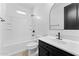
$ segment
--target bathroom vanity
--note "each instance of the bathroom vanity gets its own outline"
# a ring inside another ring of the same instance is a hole
[[[61,49],[49,44],[43,41],[39,40],[39,56],[74,56],[74,55],[65,51],[64,51]]]
[[[79,47],[79,42],[76,42],[64,39],[63,40],[59,40],[52,36],[48,36],[40,38],[39,39],[39,56],[75,56],[79,55],[79,48],[78,45]]]

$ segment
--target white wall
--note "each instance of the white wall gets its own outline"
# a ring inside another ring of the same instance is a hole
[[[37,26],[36,25],[37,28],[36,33],[37,31],[37,35],[44,35],[48,34],[49,28],[49,14],[51,7],[53,4],[51,3],[45,4],[47,3],[44,3],[40,4],[40,5],[35,7],[34,11],[34,15],[35,14],[41,18],[39,19],[35,19]]]
[[[6,9],[5,16],[6,20],[5,18],[6,22],[7,23],[3,24],[4,25],[2,26],[6,28],[3,28],[3,34],[2,32],[3,36],[3,38],[2,42],[4,46],[7,45],[5,46],[10,45],[16,43],[17,43],[25,41],[31,40],[31,29],[30,31],[31,27],[30,24],[31,26],[31,19],[29,14],[31,13],[31,10],[27,8],[23,8],[17,4],[6,4]],[[25,15],[18,14],[16,11],[18,11],[16,10],[23,11],[27,14]]]
[[[2,24],[6,22],[1,22],[1,18],[0,20],[0,56],[1,54],[2,50],[1,52],[2,48]],[[5,17],[5,4],[3,3],[4,4],[0,4],[0,18],[4,17]],[[5,19],[6,18],[4,18],[4,19]]]
[[[49,33],[51,35],[56,36],[58,32],[61,32],[61,37],[64,38],[68,39],[73,40],[79,41],[79,30],[50,30]],[[65,3],[63,4],[56,4],[59,5],[55,7],[57,8],[61,8],[57,10],[60,11],[62,10],[62,12],[55,12],[58,11],[53,9],[54,12],[61,15],[58,16],[56,15],[50,15],[54,17],[55,16],[57,18],[55,18],[57,22],[57,19],[60,19],[60,22],[63,24],[65,24],[61,22],[64,22],[64,6],[65,6],[69,3]],[[53,19],[51,23],[54,22]],[[62,14],[63,14],[63,15],[62,16]]]

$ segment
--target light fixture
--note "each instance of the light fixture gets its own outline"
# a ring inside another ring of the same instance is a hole
[[[26,13],[22,11],[19,10],[15,11],[19,14],[26,15]]]

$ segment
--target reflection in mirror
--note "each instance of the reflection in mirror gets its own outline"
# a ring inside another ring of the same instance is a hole
[[[72,3],[54,3],[51,8],[50,10],[49,17],[49,30],[64,30],[64,7]]]

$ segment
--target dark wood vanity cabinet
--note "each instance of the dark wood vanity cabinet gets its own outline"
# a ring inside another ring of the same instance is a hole
[[[39,56],[74,56],[74,55],[64,51],[60,49],[55,47],[55,46],[50,45],[47,43],[40,40],[39,41]]]
[[[69,30],[75,30],[79,29],[79,3],[73,3],[69,5],[64,7],[64,29]]]

